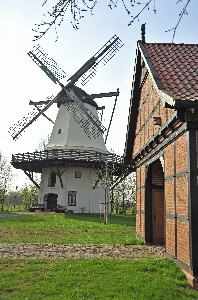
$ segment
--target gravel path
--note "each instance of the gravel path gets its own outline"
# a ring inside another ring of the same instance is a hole
[[[39,258],[72,258],[76,259],[81,258],[110,258],[131,259],[154,258],[164,258],[164,248],[157,246],[147,246],[129,245],[97,244],[46,244],[5,244],[0,244],[0,258],[30,258],[34,259]]]

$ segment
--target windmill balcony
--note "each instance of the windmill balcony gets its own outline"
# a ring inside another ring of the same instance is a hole
[[[96,168],[101,168],[101,164],[105,165],[106,163],[110,169],[114,170],[115,175],[118,175],[128,168],[129,168],[131,172],[132,166],[125,165],[123,162],[123,157],[117,155],[113,153],[103,153],[91,151],[81,151],[61,149],[62,150],[54,149],[50,149],[52,150],[37,151],[30,153],[29,152],[12,155],[12,159],[11,163],[15,168],[25,170],[25,171],[41,173],[43,167],[52,166],[57,166],[55,165],[63,166],[72,165],[93,166]]]

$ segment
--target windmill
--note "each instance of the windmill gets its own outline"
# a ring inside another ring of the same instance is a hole
[[[54,97],[45,101],[41,101],[37,103],[29,103],[35,105],[39,111],[38,113],[35,109],[20,121],[9,128],[9,131],[14,140],[20,137],[21,133],[41,115],[44,115],[44,113],[53,103],[57,102],[59,107],[62,103],[69,102],[68,109],[78,123],[88,135],[92,139],[104,133],[106,129],[102,124],[83,103],[83,99],[79,97],[75,91],[75,83],[80,79],[83,86],[92,78],[96,75],[97,68],[100,63],[106,64],[120,49],[123,45],[120,39],[115,35],[92,57],[73,75],[67,80],[68,82],[65,86],[59,81],[67,76],[66,74],[53,59],[49,57],[39,45],[35,46],[32,51],[28,52],[28,54],[32,59],[45,73],[54,83],[58,83],[61,87],[61,91]],[[105,93],[90,95],[87,96],[91,99],[96,98],[118,96],[118,92],[111,93]]]
[[[120,49],[123,45],[119,38],[115,35],[92,57],[73,75],[67,80],[67,84],[63,85],[60,81],[66,77],[66,73],[61,69],[53,59],[49,57],[39,45],[35,46],[28,54],[31,58],[45,73],[53,82],[60,85],[61,89],[59,93],[54,97],[50,97],[44,101],[34,102],[30,101],[29,104],[34,106],[33,110],[25,117],[20,121],[12,126],[9,130],[14,140],[18,139],[24,130],[42,115],[46,117],[52,122],[45,114],[48,108],[55,102],[59,108],[58,114],[48,144],[43,151],[13,155],[12,160],[12,165],[16,168],[22,169],[29,178],[40,188],[39,197],[39,203],[44,205],[46,209],[55,210],[58,204],[63,205],[74,212],[84,212],[99,213],[101,200],[105,198],[106,204],[109,200],[109,190],[104,183],[104,177],[107,183],[109,177],[116,174],[121,177],[122,172],[128,170],[128,166],[124,166],[121,158],[111,154],[107,150],[105,145],[112,119],[119,91],[113,92],[88,95],[85,91],[77,87],[76,83],[80,80],[83,86],[92,78],[96,75],[97,68],[100,63],[105,65]],[[105,107],[99,107],[93,99],[116,96],[108,131],[103,125],[98,116],[97,110],[103,110]],[[35,181],[33,177],[33,172],[42,173],[40,186]],[[107,131],[105,140],[103,138],[104,131]],[[105,193],[104,197],[101,195]]]

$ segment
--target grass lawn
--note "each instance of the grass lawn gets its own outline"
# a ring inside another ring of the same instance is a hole
[[[0,260],[0,300],[18,300],[27,299],[34,300],[44,299],[49,300],[62,299],[67,300],[71,299],[80,300],[84,299],[89,300],[93,299],[102,300],[114,299],[125,300],[129,300],[133,299],[140,300],[167,300],[175,300],[198,299],[198,293],[190,289],[184,275],[175,263],[167,259],[147,259],[139,261],[131,260],[88,259],[70,260],[72,259],[60,260],[3,260]]]
[[[96,216],[87,214],[33,214],[31,215],[24,215],[9,217],[0,217],[0,243],[59,243],[64,244],[69,243],[94,244],[143,244],[143,242],[136,238],[135,229],[135,216],[127,215],[113,215],[109,217],[109,225],[104,225],[104,223],[100,223],[100,218],[97,214]]]
[[[71,299],[80,300],[84,299],[89,300],[93,299],[102,300],[114,299],[123,300],[135,299],[138,300],[169,300],[198,299],[198,292],[191,290],[184,275],[179,268],[174,262],[167,259],[143,259],[141,260],[107,259],[8,259],[0,259],[0,300],[22,300],[26,299],[33,300]],[[99,216],[80,214],[34,214],[8,217],[0,217],[0,243],[91,243],[140,244],[144,243],[135,237],[135,217],[130,215],[114,215],[110,216],[108,225],[101,224]]]

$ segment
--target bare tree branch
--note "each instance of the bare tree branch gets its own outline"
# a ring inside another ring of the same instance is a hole
[[[174,38],[175,38],[176,31],[183,16],[188,14],[187,11],[187,7],[190,2],[190,0],[187,0],[179,15],[179,19],[176,25],[176,26],[171,29],[170,29],[165,32],[173,31],[172,43],[174,42]],[[182,0],[178,0],[176,4],[180,2],[182,2]]]
[[[149,10],[149,4],[154,0],[150,0],[146,3],[137,2],[137,4],[145,4],[145,5],[136,16],[133,17],[133,15],[132,17],[131,15],[132,19],[129,23],[128,26],[132,24],[135,20],[136,19],[140,20],[138,18],[140,14],[144,11],[147,6]]]
[[[71,22],[72,25],[75,30],[79,29],[79,25],[80,19],[84,18],[85,14],[88,12],[93,16],[93,11],[95,7],[99,0],[53,0],[58,2],[52,7],[51,11],[47,11],[47,15],[43,14],[44,18],[40,24],[35,24],[37,27],[37,29],[31,29],[35,32],[34,41],[36,41],[43,37],[48,31],[52,27],[54,27],[56,34],[56,42],[58,38],[58,34],[57,27],[61,25],[65,17],[66,12],[70,9],[72,19]],[[128,26],[132,24],[136,19],[139,21],[139,17],[147,7],[148,11],[152,2],[153,6],[153,12],[156,14],[155,0],[148,0],[145,2],[138,2],[135,0],[120,0],[127,14],[131,17],[131,21],[128,24]],[[187,7],[191,0],[186,0],[185,4],[179,15],[179,19],[175,27],[166,31],[167,32],[173,30],[173,36],[172,43],[175,37],[176,31],[182,18],[187,12]],[[108,5],[110,9],[117,8],[117,4],[119,0],[110,0]],[[139,5],[143,5],[139,12],[134,16],[132,13],[135,7]],[[45,6],[48,0],[44,0],[42,5]],[[183,1],[181,0],[177,0],[176,4]]]
[[[71,13],[74,14],[72,6],[72,0],[62,0],[64,1],[59,1],[56,5],[52,7],[52,12],[47,12],[49,18],[53,19],[49,22],[47,22],[43,20],[42,23],[38,24],[34,24],[39,27],[36,30],[32,29],[32,30],[40,35],[34,35],[34,41],[38,40],[45,35],[48,30],[53,26],[55,27],[56,37],[57,35],[56,41],[58,37],[58,36],[56,28],[56,24],[58,21],[58,26],[60,26],[64,18],[65,13],[71,2]],[[40,27],[44,27],[44,31],[40,31]],[[45,0],[43,3],[43,7],[47,2],[47,0]],[[73,16],[75,20],[75,16],[73,15]],[[42,16],[46,17],[45,15]]]

